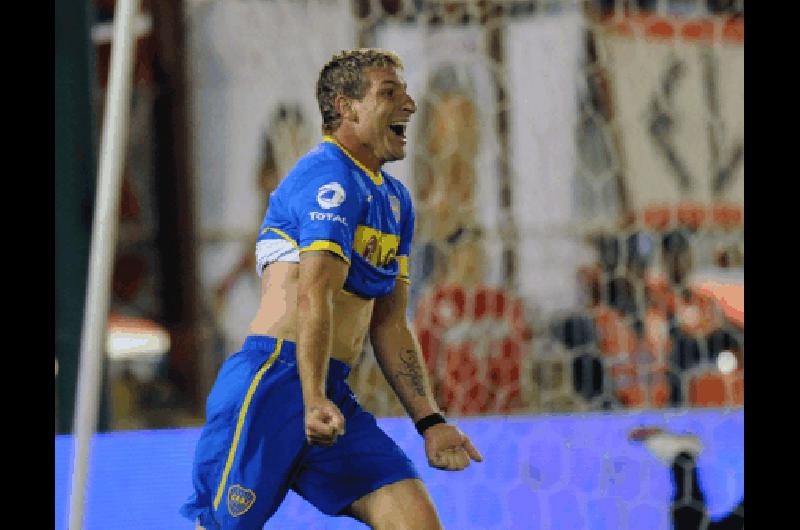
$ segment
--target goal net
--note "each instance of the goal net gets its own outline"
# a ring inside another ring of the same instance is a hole
[[[263,216],[269,194],[297,158],[321,138],[314,86],[319,69],[339,49],[373,45],[395,50],[405,62],[404,75],[418,108],[410,129],[407,159],[386,166],[411,190],[417,214],[409,318],[418,333],[439,403],[451,415],[499,414],[703,406],[738,406],[743,402],[743,20],[733,8],[715,11],[703,2],[658,3],[610,2],[280,1],[244,0],[235,2],[195,1],[188,4],[194,162],[197,177],[203,289],[227,352],[236,351],[257,303],[259,290],[252,259],[254,231]],[[382,416],[403,414],[366,344],[363,357],[350,378],[365,407]]]
[[[708,516],[717,520],[743,500],[744,298],[743,0],[187,0],[185,7],[189,154],[194,197],[202,320],[196,357],[201,384],[195,395],[206,396],[225,357],[240,348],[260,299],[254,244],[272,192],[296,161],[322,138],[314,86],[321,67],[341,49],[377,46],[395,51],[405,63],[403,75],[418,107],[408,130],[407,158],[384,166],[409,188],[416,210],[408,320],[418,336],[438,404],[486,456],[486,461],[454,475],[428,468],[423,445],[381,372],[368,340],[348,379],[353,392],[416,465],[446,528],[668,529],[673,496],[671,467],[628,441],[631,433],[653,425],[698,436],[704,446],[696,464]],[[113,291],[125,315],[158,305],[156,268],[154,204],[135,188],[152,189],[155,122],[149,122],[158,89],[149,78],[159,66],[145,57],[136,69],[127,178],[123,179],[120,236]],[[120,522],[118,504],[130,506],[127,494],[101,495],[87,511],[87,526],[144,525],[154,528],[177,528],[175,507],[186,495],[188,467],[198,429],[98,438],[98,454],[135,494],[157,483],[158,493]],[[180,401],[168,385],[138,386],[136,370],[119,367],[123,373],[111,387],[113,404],[134,420],[139,403],[157,413],[157,424],[200,425],[203,417],[176,418],[168,405]],[[326,518],[291,493],[269,524],[277,528],[353,528],[349,518]],[[88,428],[80,428],[73,477],[74,506],[82,503],[88,460]],[[72,437],[57,437],[57,500],[65,497]],[[114,331],[141,330],[143,322],[113,315]],[[143,19],[144,32],[163,27],[158,11]],[[115,423],[117,429],[145,427],[148,423]],[[103,72],[108,43],[97,54]],[[146,55],[151,42],[136,45]],[[139,471],[158,470],[156,479]]]
[[[476,443],[488,459],[454,477],[425,467],[424,449],[377,365],[368,341],[348,380],[359,399],[418,466],[445,525],[454,528],[661,528],[667,529],[671,494],[668,468],[625,443],[631,428],[653,424],[698,435],[705,444],[699,470],[710,516],[717,517],[731,509],[743,495],[744,306],[743,21],[740,2],[511,0],[187,0],[189,136],[196,209],[202,312],[212,316],[198,343],[216,356],[197,355],[206,395],[225,356],[239,349],[258,304],[260,288],[254,260],[255,238],[270,194],[298,158],[322,138],[314,87],[321,66],[342,49],[372,45],[396,51],[405,62],[404,76],[418,107],[408,132],[407,157],[384,168],[404,182],[414,199],[417,221],[410,264],[411,284],[408,318],[417,333],[439,405]],[[347,518],[324,519],[291,494],[271,523],[281,528],[349,528]],[[149,446],[145,469],[154,469]]]

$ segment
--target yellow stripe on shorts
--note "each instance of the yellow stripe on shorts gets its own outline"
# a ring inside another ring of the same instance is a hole
[[[233,463],[237,447],[246,416],[251,401],[254,393],[262,377],[274,362],[279,354],[282,346],[283,339],[278,339],[276,345],[275,350],[254,377],[249,387],[240,411],[234,435],[220,483],[214,501],[214,510],[217,510],[223,494],[229,473]]]

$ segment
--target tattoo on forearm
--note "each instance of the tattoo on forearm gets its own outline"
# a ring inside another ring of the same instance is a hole
[[[426,396],[423,381],[424,381],[422,372],[418,362],[418,356],[416,351],[412,349],[404,349],[398,356],[403,364],[403,370],[399,370],[395,374],[398,378],[403,377],[407,378],[417,395],[422,396]]]

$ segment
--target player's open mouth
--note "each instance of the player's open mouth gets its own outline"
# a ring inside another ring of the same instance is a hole
[[[405,139],[406,123],[394,123],[389,125],[389,129],[396,135],[400,137]]]

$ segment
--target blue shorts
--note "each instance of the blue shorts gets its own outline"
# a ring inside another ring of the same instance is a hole
[[[351,368],[344,363],[331,359],[328,372],[327,395],[340,409],[346,420],[345,435],[330,447],[310,446],[305,439],[302,393],[296,362],[294,343],[265,336],[248,336],[240,350],[223,363],[206,405],[206,423],[197,444],[193,466],[194,492],[180,510],[182,515],[199,522],[208,530],[225,529],[260,529],[279,506],[290,488],[327,515],[339,515],[356,500],[385,485],[404,479],[419,477],[415,467],[403,452],[378,426],[374,417],[359,405],[345,380]]]

